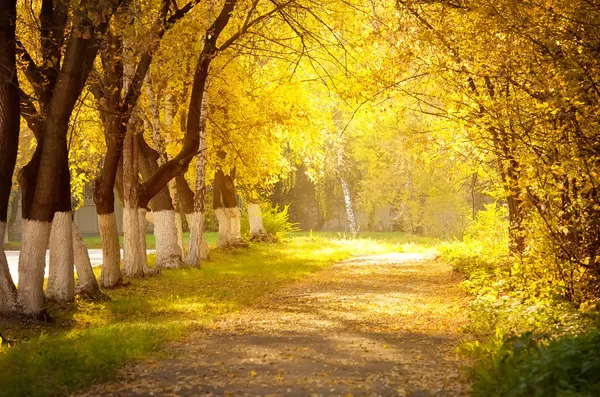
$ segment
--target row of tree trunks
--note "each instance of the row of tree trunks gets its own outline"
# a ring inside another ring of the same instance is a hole
[[[67,24],[70,14],[67,2],[48,3],[40,10],[42,67],[38,67],[23,47],[19,50],[28,65],[26,75],[34,87],[39,103],[39,115],[34,106],[28,106],[30,119],[35,119],[34,132],[38,141],[38,147],[32,159],[21,174],[23,209],[22,246],[19,261],[19,303],[24,313],[35,315],[43,313],[44,297],[43,289],[45,258],[55,213],[62,213],[55,229],[53,242],[60,242],[61,246],[49,247],[54,251],[55,265],[51,264],[52,271],[67,277],[72,273],[72,255],[73,245],[71,223],[63,221],[70,217],[71,209],[67,138],[70,116],[87,80],[99,47],[98,39],[103,36],[109,21],[120,2],[97,2],[89,0],[83,0],[73,14],[72,22]],[[54,283],[59,299],[71,299],[71,284],[68,280],[64,283]],[[69,31],[69,37],[65,46],[64,41],[65,33]]]

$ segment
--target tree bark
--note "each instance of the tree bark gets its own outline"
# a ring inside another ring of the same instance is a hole
[[[74,278],[73,244],[72,227],[72,212],[56,212],[52,224],[50,238],[49,278],[46,293],[46,297],[51,300],[58,302],[68,302],[73,300],[75,295]]]
[[[153,215],[154,233],[156,240],[156,261],[155,266],[161,267],[175,268],[180,267],[182,262],[181,249],[177,242],[177,233],[175,213],[171,197],[169,193],[168,186],[165,186],[150,200],[149,205]],[[139,163],[142,177],[146,179],[148,178],[159,169],[158,161],[160,157],[158,152],[147,145],[142,134],[137,134],[137,142],[139,149]]]
[[[236,246],[245,245],[241,236],[241,215],[237,205],[235,190],[233,179],[230,175],[226,175],[222,170],[218,170],[215,174],[213,186],[213,207],[219,223],[219,234],[217,246],[221,248]]]
[[[184,174],[181,174],[176,177],[176,183],[180,205],[186,219],[188,226],[191,230],[193,224],[194,208],[195,199],[193,191],[190,188],[185,178]]]
[[[138,163],[139,155],[135,127],[130,122],[130,126],[127,131],[124,143],[123,154],[123,178],[124,200],[123,230],[124,234],[124,248],[123,271],[129,277],[140,277],[144,276],[144,271],[147,266],[145,247],[145,227],[143,233],[140,235],[140,224],[145,221],[145,213],[143,221],[139,219],[140,209],[138,198],[138,189],[139,185],[138,176]]]
[[[83,240],[77,227],[74,222],[71,222],[73,242],[73,259],[79,283],[75,290],[76,294],[77,294],[89,297],[95,297],[101,294],[98,283],[94,274],[89,255],[88,250]]]
[[[43,86],[35,85],[40,93],[40,131],[36,131],[38,139],[38,148],[21,179],[28,187],[23,190],[23,223],[22,254],[19,259],[19,301],[24,312],[31,315],[42,314],[44,301],[43,286],[45,259],[45,251],[49,241],[51,226],[55,212],[71,212],[70,179],[68,171],[68,158],[67,137],[70,116],[87,79],[98,50],[98,38],[104,34],[109,20],[120,2],[96,2],[89,0],[83,0],[73,12],[73,20],[71,24],[66,23],[69,13],[63,3],[57,4],[56,9],[41,9],[42,14],[49,12],[50,19],[62,22],[54,25],[55,31],[49,36],[42,26],[42,57],[45,67],[40,70],[45,80]],[[63,37],[68,24],[71,32],[63,54]],[[72,254],[72,238],[62,237],[69,250]],[[60,231],[66,235],[70,233],[70,227]]]
[[[257,200],[250,200],[247,210],[248,214],[249,224],[249,228],[250,236],[254,239],[263,239],[267,232],[264,226],[263,221],[262,212],[260,204]]]
[[[12,179],[16,162],[20,127],[19,87],[17,78],[15,36],[16,22],[16,0],[5,0],[0,3],[0,60],[0,191],[0,233],[2,233],[2,243],[0,243],[0,313],[14,312],[17,308],[17,292],[9,270],[4,248],[4,235],[7,225],[7,213],[12,185]]]
[[[17,239],[16,222],[18,210],[18,206],[20,198],[19,189],[15,189],[12,196],[12,200],[10,200],[10,209],[7,228],[9,242],[10,241],[18,240]]]
[[[196,162],[196,182],[193,207],[193,216],[191,220],[188,224],[190,228],[190,233],[189,250],[186,262],[188,266],[200,267],[200,262],[208,257],[209,251],[204,235],[205,208],[204,203],[206,191],[206,167],[207,163],[206,126],[206,121],[208,109],[208,94],[205,86],[201,109],[199,141],[199,152]],[[188,185],[184,179],[180,184]]]

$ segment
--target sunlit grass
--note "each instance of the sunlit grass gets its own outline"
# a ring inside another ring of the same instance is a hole
[[[64,306],[50,305],[49,310],[56,320],[55,324],[0,322],[0,329],[6,337],[16,341],[15,346],[0,352],[0,395],[13,396],[20,395],[41,396],[61,394],[92,383],[111,379],[123,363],[155,353],[167,341],[179,338],[191,329],[207,326],[220,315],[237,311],[252,304],[262,297],[333,263],[357,255],[428,250],[435,246],[433,240],[427,245],[416,244],[418,239],[398,233],[370,235],[366,238],[347,239],[335,234],[319,234],[297,233],[276,244],[253,244],[248,249],[226,250],[212,249],[210,260],[204,262],[201,269],[190,268],[166,270],[156,277],[130,280],[131,284],[126,288],[104,291],[111,300],[96,302],[78,300],[73,304]],[[208,235],[209,243],[215,243],[216,233]],[[153,262],[155,256],[149,255],[149,261]]]

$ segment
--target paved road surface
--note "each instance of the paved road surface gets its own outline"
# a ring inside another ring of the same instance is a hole
[[[15,283],[18,283],[18,263],[19,259],[20,251],[6,251],[6,254],[11,275]],[[89,249],[88,251],[90,259],[92,266],[97,266],[101,265],[103,261],[102,250],[100,249]],[[45,276],[48,277],[48,266],[49,256],[47,250],[46,257],[46,261]],[[156,250],[148,250],[147,253],[154,253]],[[122,249],[121,254],[122,256]]]

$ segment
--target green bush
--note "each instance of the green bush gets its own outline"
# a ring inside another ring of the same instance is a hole
[[[284,207],[280,209],[279,205],[274,205],[268,202],[262,202],[261,207],[263,222],[266,231],[277,238],[282,238],[285,234],[300,231],[298,227],[298,223],[291,222],[289,218],[289,205],[284,205]],[[242,211],[241,230],[243,234],[249,234],[249,224],[247,210]]]
[[[583,334],[566,336],[552,341],[526,333],[519,337],[504,338],[500,336],[484,346],[475,343],[468,347],[477,359],[472,370],[473,380],[473,392],[475,396],[538,396],[542,397],[563,396],[600,396],[600,333],[596,330]]]

